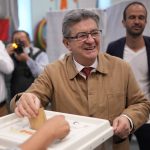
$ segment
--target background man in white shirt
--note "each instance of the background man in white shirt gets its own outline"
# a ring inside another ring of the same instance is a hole
[[[1,40],[0,42],[0,117],[4,115],[7,115],[8,114],[7,103],[6,98],[7,100],[7,91],[5,83],[4,75],[7,74],[13,73],[12,72],[14,69],[14,65],[12,60],[7,52],[6,48],[5,50],[5,46],[2,42]]]
[[[147,10],[145,6],[142,3],[138,2],[133,2],[126,6],[124,10],[122,23],[126,30],[126,37],[124,37],[113,42],[108,45],[107,52],[108,53],[114,56],[116,56],[122,58],[127,61],[130,65],[132,69],[140,87],[144,93],[147,98],[150,99],[150,37],[144,36],[142,34],[145,28],[147,21]],[[149,150],[150,148],[150,141],[149,143],[150,135],[150,125],[148,122],[145,124],[135,132],[135,134],[139,144],[140,150]]]

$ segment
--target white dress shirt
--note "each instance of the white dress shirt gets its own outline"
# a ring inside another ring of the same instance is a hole
[[[43,51],[44,52],[42,52],[38,55],[37,56],[35,59],[35,60],[31,58],[26,62],[28,66],[29,67],[32,74],[35,78],[40,74],[41,74],[41,73],[44,69],[44,68],[48,63],[49,65],[49,61],[47,53]],[[33,55],[36,54],[39,50],[39,48],[31,46],[31,47],[33,50]],[[30,48],[28,47],[24,49],[25,53],[29,54],[30,50]]]
[[[1,40],[0,42],[0,103],[4,101],[7,97],[7,92],[5,83],[4,74],[8,74],[12,73],[12,72],[14,69],[14,65],[12,60],[7,52],[5,48],[5,46],[2,42]]]
[[[150,100],[150,96],[149,87],[150,83],[148,73],[148,63],[147,56],[146,47],[141,48],[139,51],[135,52],[126,45],[125,44],[124,56],[124,60],[128,62],[130,65],[132,69],[136,79],[141,89],[147,98]],[[150,123],[150,113],[149,115],[149,119],[147,123]]]
[[[150,99],[150,95],[149,88],[150,83],[148,73],[148,63],[147,56],[146,47],[141,48],[139,51],[135,52],[126,45],[125,47],[124,56],[124,60],[126,60],[130,65],[132,69],[136,79],[141,89],[144,93],[148,99]]]
[[[97,65],[98,63],[97,58],[91,66],[84,66],[80,64],[73,58],[73,60],[75,64],[76,68],[81,76],[83,76],[86,80],[86,77],[82,72],[81,70],[85,67],[92,67],[93,68],[91,72],[95,72],[96,70]]]

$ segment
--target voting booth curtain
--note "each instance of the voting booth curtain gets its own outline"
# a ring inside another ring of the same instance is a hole
[[[19,24],[18,15],[18,5],[17,1],[19,0],[3,0],[3,1],[1,0],[0,3],[0,40],[6,41],[8,40],[9,32],[13,30],[18,29]]]
[[[0,19],[0,40],[5,41],[7,41],[9,36],[9,19]]]

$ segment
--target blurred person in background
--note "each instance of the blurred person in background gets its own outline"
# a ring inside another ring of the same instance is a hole
[[[11,43],[7,45],[7,49],[9,54],[12,58],[14,62],[15,68],[12,74],[11,81],[11,89],[10,87],[11,97],[12,97],[16,94],[24,91],[31,85],[34,80],[43,70],[45,66],[49,63],[48,56],[45,52],[36,47],[34,47],[31,43],[29,35],[26,31],[22,30],[17,30],[12,34],[12,38]]]
[[[7,74],[11,74],[14,69],[14,64],[5,47],[5,46],[1,40],[0,43],[0,117],[8,114],[7,100],[8,96],[7,98],[8,95],[6,87],[5,80],[4,76]]]
[[[108,45],[107,52],[108,53],[114,56],[120,57],[129,63],[131,67],[141,89],[144,93],[146,97],[150,100],[150,37],[142,35],[145,28],[147,21],[147,10],[145,6],[140,2],[133,2],[126,6],[124,10],[122,23],[126,30],[126,37],[123,37],[117,40],[112,42]],[[142,126],[134,133],[137,139],[140,149],[141,150],[150,150],[150,141],[149,143],[150,137],[150,118],[147,123]]]

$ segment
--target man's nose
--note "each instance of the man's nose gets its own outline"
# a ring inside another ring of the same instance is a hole
[[[137,16],[134,21],[135,23],[139,23],[140,21],[140,20]]]
[[[88,33],[86,41],[91,42],[93,42],[95,38],[89,33]]]

